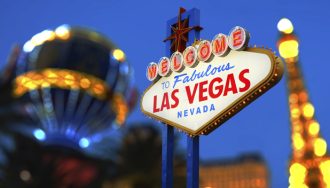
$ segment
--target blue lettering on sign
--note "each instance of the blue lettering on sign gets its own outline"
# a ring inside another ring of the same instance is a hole
[[[198,72],[197,73],[196,68],[191,75],[187,75],[187,73],[180,74],[175,76],[174,79],[175,79],[174,81],[173,88],[175,88],[176,84],[181,82],[183,83],[187,83],[195,80],[196,79],[200,79],[204,77],[207,77],[211,75],[215,75],[217,73],[224,72],[222,71],[227,71],[234,68],[235,67],[234,65],[230,65],[230,63],[229,63],[213,67],[212,64],[208,65],[208,67],[203,71]]]
[[[188,110],[184,110],[184,117],[188,116]]]
[[[209,104],[211,105],[205,105],[194,108],[187,109],[180,111],[177,112],[177,118],[179,118],[191,116],[203,113],[212,112],[210,111],[215,111],[215,107],[214,104]]]

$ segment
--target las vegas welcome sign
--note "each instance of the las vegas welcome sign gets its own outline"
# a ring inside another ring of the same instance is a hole
[[[152,62],[148,65],[146,73],[148,79],[153,82],[151,86],[147,88],[142,97],[141,104],[141,108],[143,113],[164,123],[175,127],[193,136],[203,134],[207,134],[219,126],[273,86],[281,79],[283,72],[283,64],[281,60],[273,54],[270,50],[261,48],[247,48],[249,37],[248,33],[243,27],[235,26],[227,36],[221,33],[216,35],[212,41],[203,40],[198,43],[188,47],[182,53],[178,52],[174,52],[171,57],[162,57],[157,64]]]

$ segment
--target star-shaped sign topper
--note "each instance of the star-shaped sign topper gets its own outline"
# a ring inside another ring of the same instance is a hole
[[[186,46],[187,45],[185,45],[188,40],[188,35],[187,35],[191,30],[195,30],[199,31],[203,29],[201,28],[203,27],[197,26],[188,27],[189,18],[182,20],[181,19],[182,14],[186,11],[185,10],[184,8],[180,8],[179,11],[178,20],[176,24],[172,26],[171,25],[172,30],[172,34],[163,41],[164,42],[170,40],[172,41],[171,46],[171,48],[174,52],[175,51],[183,52]]]

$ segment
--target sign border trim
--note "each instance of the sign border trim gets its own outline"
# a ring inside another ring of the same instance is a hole
[[[244,51],[250,52],[254,52],[263,54],[267,55],[270,59],[271,63],[271,71],[269,71],[268,75],[248,92],[233,102],[234,103],[223,110],[214,117],[207,122],[202,125],[198,130],[194,131],[171,121],[153,114],[144,110],[142,105],[142,101],[143,97],[148,90],[157,82],[158,82],[160,78],[155,80],[143,93],[140,102],[141,111],[146,115],[163,123],[179,129],[180,130],[192,136],[202,135],[206,135],[208,134],[221,125],[237,113],[271,88],[277,83],[279,82],[282,77],[283,73],[284,67],[282,60],[269,50],[268,49],[252,47],[253,48],[247,47]]]

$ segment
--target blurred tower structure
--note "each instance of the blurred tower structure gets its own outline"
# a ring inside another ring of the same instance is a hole
[[[327,143],[322,137],[320,131],[320,126],[314,116],[314,108],[309,99],[308,93],[304,83],[298,60],[299,50],[298,48],[299,44],[297,37],[293,32],[293,26],[289,19],[283,18],[278,22],[278,28],[281,33],[280,38],[278,41],[278,47],[281,57],[286,61],[287,75],[287,80],[289,100],[291,127],[292,131],[291,136],[293,152],[292,153],[292,158],[289,165],[289,184],[290,184],[289,188],[323,188],[330,187],[330,159],[327,153]]]

